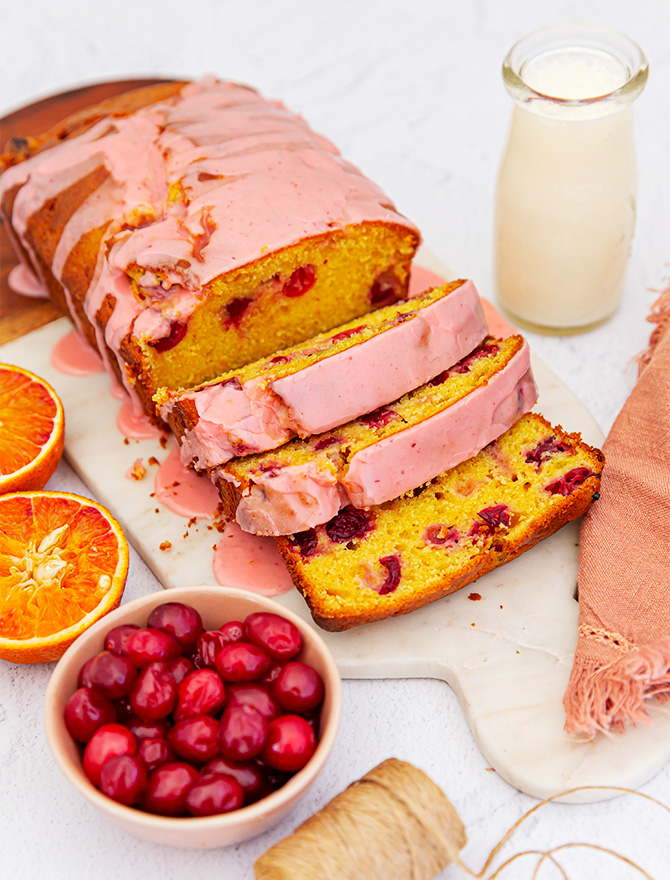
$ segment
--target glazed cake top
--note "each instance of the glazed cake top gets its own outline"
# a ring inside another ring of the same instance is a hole
[[[111,268],[139,267],[139,285],[154,289],[158,281],[166,291],[174,285],[193,292],[223,273],[304,238],[364,221],[392,222],[414,229],[394,208],[382,191],[342,157],[331,143],[311,130],[302,118],[288,111],[281,102],[266,100],[249,88],[209,77],[186,85],[174,98],[143,108],[129,116],[105,118],[88,130],[7,169],[0,179],[0,193],[22,184],[13,206],[12,225],[21,236],[31,215],[54,196],[101,164],[109,171],[109,179],[78,210],[67,225],[54,258],[54,274],[59,278],[68,253],[82,235],[113,217],[114,245],[107,256]]]

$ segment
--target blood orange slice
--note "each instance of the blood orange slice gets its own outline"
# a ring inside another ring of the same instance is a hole
[[[28,371],[16,366],[0,364],[0,494],[12,492],[43,488],[56,469],[62,455],[64,438],[64,416],[62,404],[52,387],[44,380]]]
[[[68,493],[43,491],[0,495],[0,659],[23,663],[36,663],[58,659],[79,634],[119,604],[125,587],[129,557],[127,541],[121,527],[106,509],[92,500]]]

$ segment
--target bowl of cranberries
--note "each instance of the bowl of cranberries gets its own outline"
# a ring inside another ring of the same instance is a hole
[[[154,842],[189,847],[214,847],[238,843],[268,829],[288,813],[308,790],[323,767],[335,741],[341,710],[341,686],[337,667],[321,636],[308,623],[269,599],[240,590],[218,587],[188,587],[152,594],[121,606],[82,634],[59,661],[48,685],[45,702],[45,724],[48,743],[61,771],[86,800],[129,831]]]

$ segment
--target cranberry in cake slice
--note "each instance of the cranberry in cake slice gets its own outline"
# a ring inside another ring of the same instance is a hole
[[[537,392],[530,370],[529,347],[519,335],[502,340],[486,339],[475,351],[440,375],[440,382],[430,381],[395,401],[325,434],[305,440],[295,439],[274,452],[234,459],[213,472],[222,494],[225,512],[236,519],[244,530],[263,535],[278,535],[300,532],[333,518],[341,507],[364,508],[383,503],[411,491],[472,456],[506,430],[536,402]]]

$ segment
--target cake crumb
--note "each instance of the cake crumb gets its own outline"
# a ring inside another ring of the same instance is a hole
[[[153,466],[154,465],[159,465],[160,463],[156,457],[155,456],[151,456],[148,460],[148,464]]]
[[[167,443],[168,439],[167,435],[161,435],[159,442],[162,448],[164,449],[167,447]]]
[[[473,622],[472,624],[471,622],[471,627],[475,627],[476,624]]]
[[[476,592],[473,592],[468,595],[468,599],[472,601],[478,601],[482,599],[482,595]]]
[[[126,473],[126,479],[141,480],[146,476],[146,469],[144,466],[142,458],[137,458],[134,462],[131,467]]]
[[[126,437],[124,437],[123,441],[124,445],[129,445],[129,439]]]
[[[160,511],[160,509],[159,508],[155,508],[155,511],[154,511],[157,515]]]
[[[162,551],[166,551],[171,549],[172,545],[170,541],[164,541],[159,545],[159,549]]]

